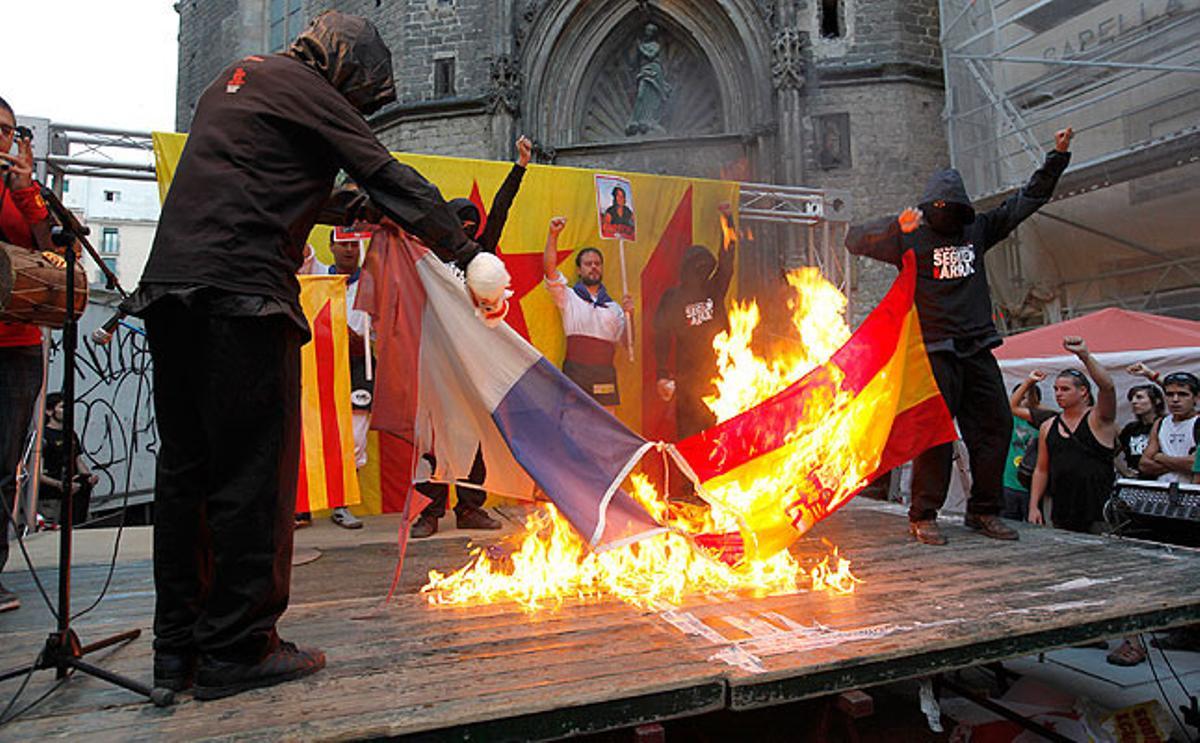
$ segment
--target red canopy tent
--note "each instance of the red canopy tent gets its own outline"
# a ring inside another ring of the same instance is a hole
[[[1109,308],[1083,316],[1008,337],[995,354],[999,361],[1064,356],[1062,342],[1063,336],[1076,335],[1085,338],[1093,354],[1187,348],[1200,348],[1200,322],[1167,317],[1115,308]]]
[[[1185,320],[1115,308],[1110,308],[1008,337],[996,352],[1007,386],[1011,389],[1036,368],[1052,375],[1065,368],[1081,368],[1079,360],[1062,349],[1063,336],[1076,335],[1083,337],[1092,352],[1113,378],[1118,393],[1118,422],[1122,423],[1132,417],[1125,397],[1129,387],[1148,382],[1144,378],[1131,375],[1125,370],[1129,365],[1139,361],[1162,373],[1184,370],[1200,373],[1200,322]],[[1042,390],[1046,404],[1054,406],[1049,384],[1043,383]]]

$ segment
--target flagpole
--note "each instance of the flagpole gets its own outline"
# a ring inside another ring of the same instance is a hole
[[[627,272],[625,248],[625,239],[619,238],[619,254],[622,284],[622,296],[629,294]],[[632,339],[632,316],[630,312],[623,307],[626,322],[625,325],[625,337],[628,355],[630,362],[635,360]]]
[[[366,314],[363,337],[365,360],[365,379],[370,382],[373,378],[373,361],[371,347],[371,319],[369,314]],[[358,241],[359,247],[359,264],[361,268],[365,263],[365,255],[367,248],[367,241],[361,239]]]

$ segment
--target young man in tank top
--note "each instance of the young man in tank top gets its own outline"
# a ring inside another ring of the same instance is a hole
[[[1144,475],[1156,477],[1160,482],[1190,483],[1197,447],[1197,431],[1200,427],[1196,410],[1197,397],[1200,393],[1200,378],[1189,372],[1175,372],[1162,377],[1161,382],[1168,412],[1151,431],[1150,440],[1143,453],[1139,469]]]

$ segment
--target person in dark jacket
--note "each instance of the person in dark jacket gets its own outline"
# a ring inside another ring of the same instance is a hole
[[[227,68],[199,99],[191,131],[163,209],[140,288],[122,307],[144,318],[153,362],[155,407],[161,441],[155,489],[154,564],[156,591],[154,685],[179,690],[195,682],[195,698],[212,699],[298,678],[323,668],[324,654],[280,640],[275,626],[288,604],[299,447],[300,348],[309,335],[299,303],[297,274],[306,240],[341,167],[361,186],[384,214],[426,242],[439,256],[465,263],[478,252],[435,187],[414,170],[398,163],[378,141],[363,117],[395,99],[390,52],[367,20],[329,11],[318,16],[284,54],[247,57]]]
[[[918,274],[915,302],[931,366],[942,394],[961,431],[970,456],[972,483],[965,524],[991,538],[1015,540],[1019,535],[998,517],[1003,505],[1002,479],[1012,426],[1007,395],[992,349],[1003,343],[994,325],[984,260],[985,253],[1050,200],[1058,180],[1070,161],[1069,146],[1074,132],[1068,128],[1055,133],[1055,148],[1025,186],[991,211],[976,214],[959,173],[953,169],[940,170],[931,177],[918,207],[905,209],[898,217],[888,217],[850,228],[845,243],[851,254],[866,256],[899,266],[904,252],[914,251]],[[943,545],[947,541],[937,526],[936,516],[946,497],[951,473],[953,445],[946,444],[927,450],[914,461],[909,531],[921,543]]]
[[[720,332],[729,330],[725,299],[733,274],[735,241],[729,239],[716,259],[706,247],[694,244],[685,251],[680,270],[680,283],[664,293],[655,314],[653,326],[657,373],[657,392],[664,401],[676,400],[676,439],[680,440],[709,428],[716,423],[715,416],[702,399],[716,392],[713,382],[718,373],[713,341]],[[722,219],[729,223],[730,216],[723,206]]]

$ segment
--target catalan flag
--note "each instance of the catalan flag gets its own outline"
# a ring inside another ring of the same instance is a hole
[[[710,500],[740,513],[745,553],[764,556],[783,549],[819,521],[838,509],[874,478],[911,459],[928,448],[956,439],[955,427],[934,378],[924,346],[914,300],[916,273],[913,253],[903,256],[901,271],[892,288],[848,341],[826,362],[784,390],[748,410],[675,445],[677,461],[692,474]]]
[[[302,452],[296,504],[297,512],[307,512],[357,504],[360,500],[359,486],[356,474],[351,419],[351,400],[345,275],[331,276],[300,276],[301,304],[310,326],[312,340],[302,348],[301,417]]]

